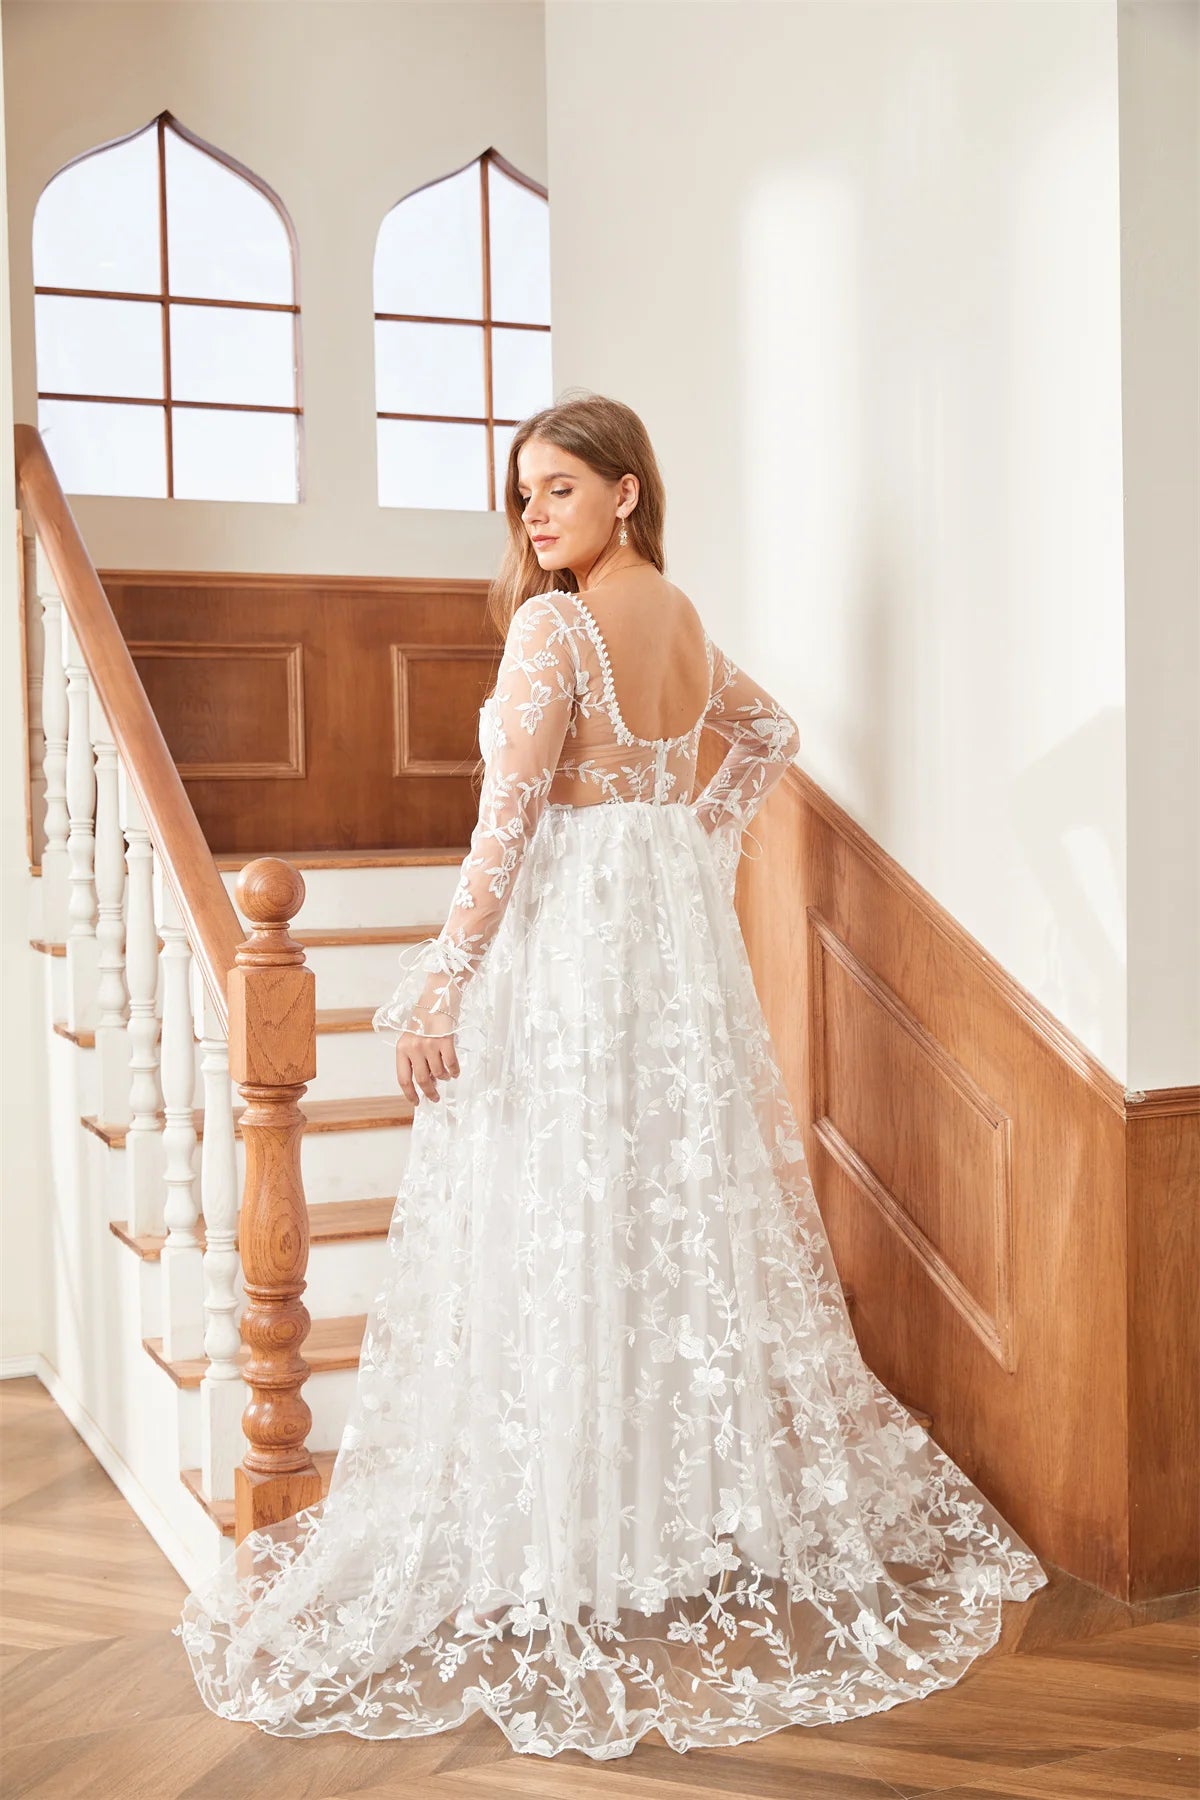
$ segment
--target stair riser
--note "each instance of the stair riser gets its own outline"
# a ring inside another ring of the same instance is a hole
[[[389,1260],[385,1238],[329,1243],[316,1243],[311,1246],[303,1300],[312,1318],[335,1318],[368,1311],[387,1278]]]
[[[395,1076],[395,1052],[393,1044],[374,1030],[358,1030],[351,1032],[318,1033],[316,1040],[316,1078],[309,1083],[305,1100],[345,1098],[368,1094],[381,1095],[399,1091]]]
[[[300,1390],[312,1412],[313,1424],[307,1441],[311,1451],[338,1449],[349,1416],[357,1381],[357,1369],[323,1371],[312,1374]]]
[[[298,929],[330,929],[346,926],[388,926],[432,924],[436,931],[446,916],[458,879],[458,864],[440,866],[390,867],[358,869],[302,869],[306,895],[294,923]],[[237,871],[222,871],[222,879],[236,908]]]
[[[356,1199],[366,1195],[395,1194],[405,1169],[410,1142],[410,1127],[398,1126],[331,1132],[305,1132],[301,1145],[302,1178],[306,1200],[311,1204],[334,1200]],[[109,1220],[129,1217],[124,1174],[125,1150],[107,1149],[94,1139],[99,1154],[111,1164],[106,1171]],[[243,1139],[235,1138],[236,1179],[239,1196],[244,1192],[245,1154]],[[192,1164],[198,1201],[202,1144],[196,1144]]]
[[[409,955],[408,947],[392,943],[307,947],[305,954],[306,966],[313,971],[316,983],[316,1006],[320,1008],[370,1005],[373,1009],[389,1000],[398,983],[400,971],[399,957],[402,951]]]
[[[344,1099],[366,1094],[383,1095],[397,1091],[394,1044],[370,1028],[344,1032],[318,1032],[316,1039],[316,1077],[308,1084],[303,1100]],[[76,1064],[74,1078],[79,1082],[80,1114],[97,1111],[94,1051],[71,1048],[73,1057],[86,1059]],[[194,1055],[195,1078],[192,1091],[192,1107],[203,1110],[205,1103],[201,1045],[196,1044]],[[239,1090],[232,1088],[232,1102],[237,1107],[242,1103]],[[120,1204],[112,1217],[125,1216]]]
[[[306,1441],[310,1450],[338,1450],[354,1395],[357,1373],[355,1369],[323,1371],[311,1374],[299,1390],[311,1410],[313,1423]],[[177,1390],[171,1387],[178,1400],[179,1468],[199,1466],[201,1443],[201,1401],[199,1388]],[[170,1384],[163,1374],[164,1392]]]
[[[369,1130],[316,1133],[306,1133],[301,1143],[302,1175],[306,1199],[310,1204],[396,1192],[407,1161],[411,1136],[409,1127],[388,1127]],[[239,1180],[242,1165],[239,1156]]]
[[[162,1272],[160,1259],[139,1259],[137,1283],[139,1298],[139,1340],[163,1336]],[[136,1253],[109,1233],[116,1255],[128,1259],[132,1259]]]
[[[388,1262],[386,1238],[374,1238],[311,1242],[304,1299],[312,1318],[331,1318],[366,1312],[386,1279]],[[161,1260],[148,1258],[138,1261],[138,1337],[155,1338],[163,1335]],[[128,1258],[135,1254],[113,1237],[115,1252]]]

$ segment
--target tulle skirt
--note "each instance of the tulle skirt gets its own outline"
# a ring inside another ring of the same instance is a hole
[[[486,1713],[521,1753],[622,1757],[653,1727],[678,1752],[872,1714],[954,1683],[998,1638],[1002,1600],[1027,1598],[1048,1579],[1029,1547],[864,1363],[858,1348],[731,902],[729,868],[687,804],[626,803],[546,809],[522,863],[498,935],[465,995],[457,1041],[460,1075],[418,1106],[387,1244],[387,1273],[369,1311],[356,1389],[325,1500],[250,1535],[187,1599],[177,1628],[204,1702],[216,1713],[285,1737],[341,1730],[369,1738],[419,1737]]]

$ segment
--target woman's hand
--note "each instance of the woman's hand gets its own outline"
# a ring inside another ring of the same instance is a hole
[[[430,1100],[437,1102],[440,1098],[437,1086],[439,1080],[456,1077],[460,1073],[453,1034],[438,1036],[423,1036],[405,1031],[396,1041],[396,1068],[398,1083],[405,1096],[415,1107],[418,1103],[417,1088]]]

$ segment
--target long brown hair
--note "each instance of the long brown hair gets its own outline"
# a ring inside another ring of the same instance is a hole
[[[522,421],[512,440],[504,483],[504,502],[509,534],[498,573],[489,585],[487,610],[503,641],[518,605],[528,596],[564,588],[575,592],[576,582],[570,571],[543,571],[522,520],[523,506],[519,493],[518,456],[526,442],[536,437],[578,458],[605,480],[615,482],[628,472],[639,479],[639,499],[626,520],[630,549],[665,573],[664,540],[665,490],[655,454],[643,422],[631,408],[620,401],[582,389],[572,390],[552,405]]]
[[[624,403],[585,389],[569,390],[559,401],[522,421],[512,439],[504,482],[504,503],[509,533],[498,573],[488,586],[487,611],[503,644],[513,616],[523,600],[535,594],[564,588],[576,592],[575,578],[570,571],[543,571],[522,520],[523,506],[519,493],[518,457],[522,446],[532,438],[543,440],[577,457],[603,478],[614,482],[628,472],[639,478],[639,501],[626,519],[628,546],[665,574],[664,540],[665,488],[649,436],[640,417]],[[479,791],[485,764],[479,758],[471,773]]]

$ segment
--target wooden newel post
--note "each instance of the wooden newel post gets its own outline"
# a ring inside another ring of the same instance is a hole
[[[239,1543],[251,1529],[277,1522],[321,1499],[321,1480],[306,1443],[312,1414],[300,1391],[311,1370],[300,1352],[311,1323],[303,1300],[309,1243],[308,1219],[301,1172],[301,1144],[305,1121],[298,1103],[315,1073],[315,979],[288,928],[303,900],[305,888],[299,871],[282,859],[266,857],[248,863],[235,885],[238,907],[252,925],[250,936],[238,949],[228,985],[230,1074],[247,1103],[238,1124],[245,1148],[245,1183],[238,1231],[245,1298],[240,1334],[251,1351],[243,1371],[252,1396],[241,1418],[249,1449],[235,1471],[235,1538]]]

